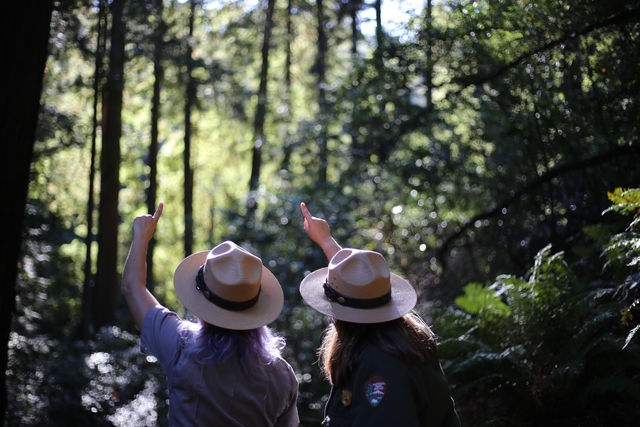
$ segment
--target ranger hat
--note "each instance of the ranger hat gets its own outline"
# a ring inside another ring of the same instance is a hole
[[[282,288],[276,278],[262,263],[261,259],[231,241],[225,241],[209,251],[195,253],[184,259],[177,267],[174,274],[174,286],[178,297],[187,310],[206,322],[226,329],[241,330],[255,329],[273,322],[280,314],[284,301]]]
[[[315,271],[306,276],[299,287],[303,298],[309,305],[318,311],[339,320],[357,323],[378,323],[400,318],[416,305],[417,295],[411,284],[400,276],[390,272],[386,261],[382,255],[373,251],[345,248],[336,253],[330,261],[329,266]]]

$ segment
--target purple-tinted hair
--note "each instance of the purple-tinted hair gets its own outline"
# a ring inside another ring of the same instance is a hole
[[[182,323],[180,334],[185,342],[185,350],[194,355],[197,361],[204,364],[211,363],[217,364],[225,361],[236,354],[242,368],[249,371],[258,364],[270,364],[277,358],[281,356],[281,351],[285,345],[285,339],[266,326],[248,330],[231,330],[212,325],[199,319],[199,324],[186,321]]]

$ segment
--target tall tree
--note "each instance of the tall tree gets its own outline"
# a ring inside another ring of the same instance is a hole
[[[252,157],[252,165],[249,186],[249,196],[247,208],[247,216],[250,221],[257,206],[257,198],[256,194],[259,186],[260,172],[262,164],[262,148],[265,142],[264,125],[266,116],[267,90],[269,62],[270,43],[273,26],[273,17],[275,5],[275,0],[267,0],[266,9],[266,16],[263,40],[261,52],[261,57],[262,61],[260,75],[260,82],[258,92],[258,102],[254,119],[254,127]]]
[[[358,17],[358,12],[362,9],[364,1],[362,0],[352,0],[347,3],[349,10],[349,14],[351,18],[351,53],[354,60],[357,58],[358,51],[357,46],[360,35]]]
[[[97,272],[93,304],[94,326],[98,328],[113,324],[115,320],[115,310],[119,279],[117,272],[118,254],[118,232],[119,218],[118,201],[120,186],[119,172],[120,166],[120,141],[122,130],[122,107],[124,83],[125,43],[126,27],[123,14],[126,0],[112,0],[110,8],[112,18],[111,45],[109,56],[108,72],[105,89],[105,114],[100,163],[100,199],[98,229],[98,247]]]
[[[156,205],[157,183],[157,160],[158,150],[160,107],[160,100],[164,76],[163,58],[164,56],[164,36],[166,32],[166,24],[163,18],[163,11],[164,9],[163,0],[156,0],[156,4],[155,13],[157,17],[157,25],[154,31],[154,51],[153,55],[154,65],[154,77],[153,92],[151,114],[151,131],[148,157],[149,173],[149,185],[147,189],[147,210],[150,212],[155,212]],[[155,236],[149,242],[147,257],[147,287],[153,288],[153,257],[156,240]]]
[[[95,67],[93,87],[94,95],[92,133],[90,155],[89,188],[87,206],[87,234],[85,240],[85,257],[84,274],[83,297],[83,319],[81,327],[81,335],[83,340],[89,339],[92,320],[92,293],[94,285],[92,255],[92,246],[94,238],[93,229],[93,221],[95,205],[94,194],[94,185],[96,169],[95,163],[97,148],[96,148],[98,125],[98,107],[101,89],[101,80],[103,76],[103,58],[106,41],[106,31],[107,27],[106,16],[106,1],[100,0],[99,4],[95,58]]]
[[[375,14],[376,20],[376,32],[375,30],[376,38],[376,58],[381,61],[382,57],[383,43],[383,38],[382,15],[382,0],[375,0],[374,5]]]
[[[290,126],[292,115],[291,89],[292,85],[292,45],[294,38],[294,31],[292,19],[293,9],[293,0],[287,0],[286,21],[285,56],[285,64],[284,73],[285,87],[284,100],[286,113],[285,114],[285,133],[283,147],[283,157],[280,169],[285,170],[289,169],[292,150],[292,146]]]
[[[425,19],[424,28],[425,26],[427,48],[425,49],[426,53],[426,60],[425,81],[426,91],[425,95],[426,101],[426,110],[431,111],[433,107],[433,69],[434,65],[433,60],[433,44],[432,40],[433,36],[433,32],[432,28],[433,24],[433,15],[432,0],[427,0],[425,10]]]
[[[6,60],[3,66],[3,75],[0,80],[1,106],[0,123],[1,157],[0,176],[5,184],[0,191],[1,199],[6,213],[3,234],[0,244],[0,340],[0,425],[4,425],[7,396],[5,383],[8,351],[8,341],[11,328],[11,320],[15,305],[17,268],[22,238],[22,228],[36,128],[43,78],[48,51],[49,28],[53,7],[53,0],[26,0],[18,2],[10,2],[5,5],[5,11],[10,17],[0,30],[3,42],[0,48],[0,56]]]
[[[194,62],[193,57],[193,39],[195,12],[197,0],[190,0],[189,29],[189,36],[187,41],[186,54],[186,64],[187,68],[185,77],[186,81],[186,99],[184,111],[184,124],[185,128],[183,157],[184,173],[184,220],[185,224],[184,245],[184,250],[185,256],[191,255],[193,251],[193,171],[191,165],[191,139],[192,133],[191,112],[196,100],[196,82],[193,75]]]
[[[326,127],[327,123],[329,110],[326,91],[326,58],[328,50],[328,41],[326,33],[326,20],[323,0],[316,0],[316,16],[317,20],[316,24],[318,41],[317,46],[316,61],[314,66],[317,77],[318,100],[319,112],[320,131],[317,137],[317,142],[319,150],[319,161],[318,180],[321,184],[326,182],[327,178],[328,156],[328,132]]]
[[[352,60],[354,64],[358,62],[358,43],[360,39],[360,34],[358,14],[364,7],[364,0],[343,0],[340,5],[338,16],[338,21],[341,22],[345,17],[349,17],[350,23],[350,34],[351,48],[350,48]]]

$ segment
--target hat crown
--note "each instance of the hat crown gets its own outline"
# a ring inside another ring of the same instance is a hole
[[[352,298],[363,299],[369,299],[381,297],[390,291],[390,271],[385,259],[381,254],[373,251],[353,249],[341,249],[330,261],[327,273],[327,281],[329,286],[341,294]]]
[[[262,276],[262,260],[231,241],[225,241],[214,248],[208,253],[203,270],[204,280],[208,288],[221,298],[235,302],[247,301],[256,296],[260,287]]]

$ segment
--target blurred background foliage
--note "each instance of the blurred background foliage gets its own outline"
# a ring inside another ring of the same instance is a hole
[[[440,339],[440,356],[464,426],[627,425],[640,418],[640,355],[638,351],[639,214],[640,7],[635,1],[609,0],[390,1],[276,0],[270,46],[264,131],[259,142],[263,163],[256,192],[249,193],[267,2],[187,0],[144,1],[125,3],[126,33],[119,200],[119,269],[126,257],[133,217],[147,212],[155,31],[163,27],[163,80],[160,106],[157,199],[167,204],[156,233],[152,290],[162,303],[188,317],[172,292],[173,269],[184,256],[184,120],[187,46],[191,47],[197,99],[191,117],[192,141],[194,252],[231,239],[255,252],[280,280],[287,300],[281,316],[272,326],[287,338],[286,356],[300,380],[299,409],[303,426],[319,425],[329,388],[318,370],[315,351],[328,320],[302,303],[297,288],[306,273],[327,265],[323,253],[305,237],[298,203],[305,201],[314,215],[326,218],[340,244],[381,251],[392,269],[412,281],[419,294],[418,312],[427,318]],[[94,331],[90,340],[81,339],[85,238],[100,232],[87,229],[89,183],[98,3],[59,0],[55,5],[26,216],[15,313],[9,345],[7,426],[86,425],[144,426],[167,425],[168,402],[164,374],[153,358],[139,353],[136,328],[119,298],[115,325]],[[189,37],[188,15],[194,7],[194,33]],[[255,211],[248,215],[247,200],[255,200]]]

